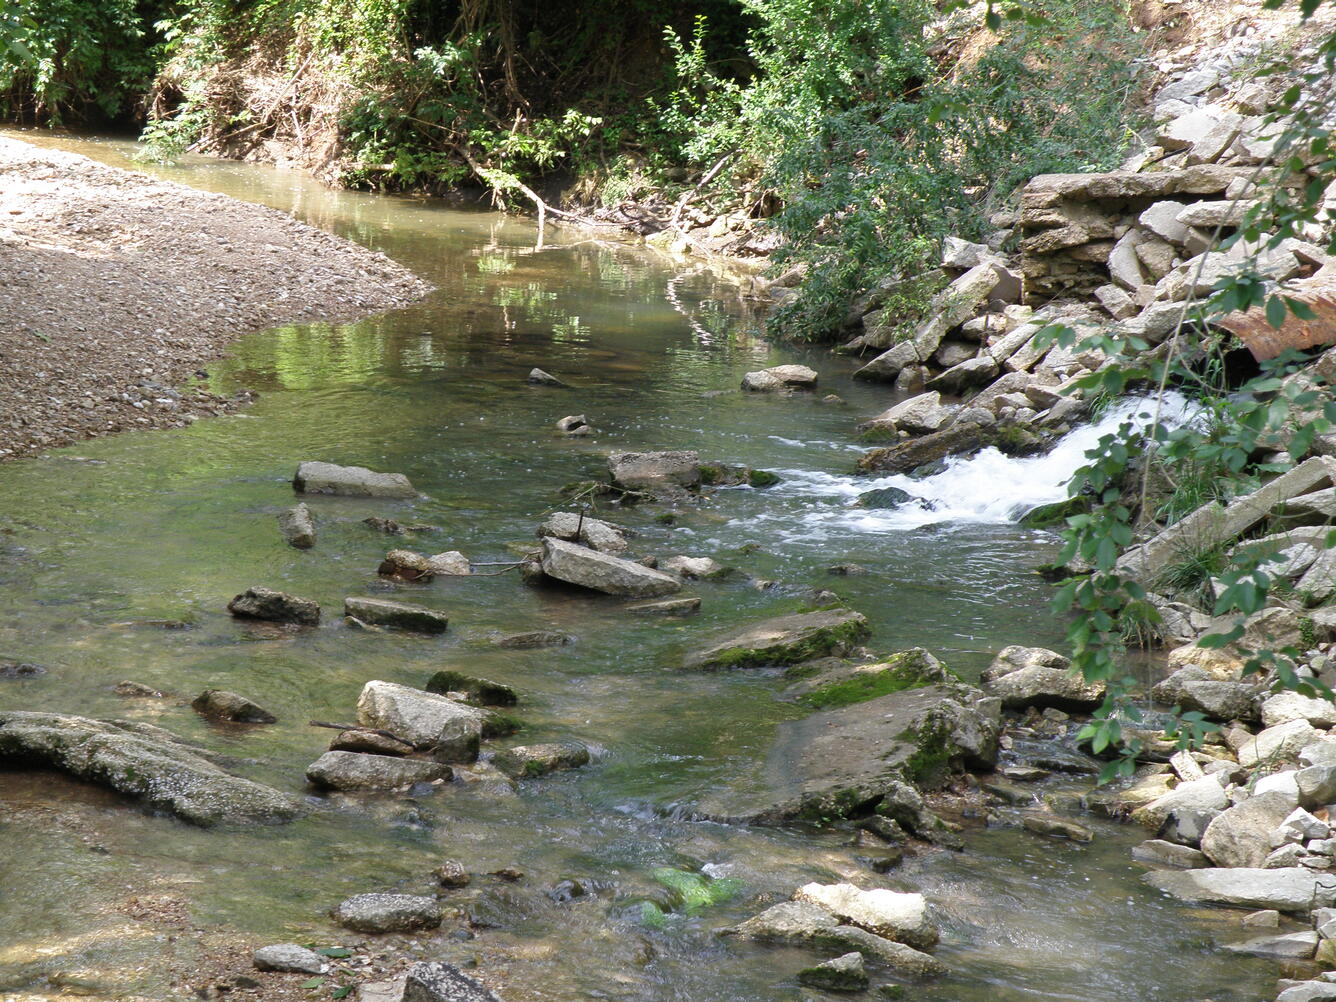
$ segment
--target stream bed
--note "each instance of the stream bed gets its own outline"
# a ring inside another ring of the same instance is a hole
[[[1063,628],[1034,569],[1058,551],[1054,536],[1016,526],[1002,497],[1035,504],[1034,471],[1005,460],[933,487],[947,515],[883,514],[849,507],[858,492],[883,483],[850,475],[859,452],[852,426],[892,404],[889,388],[854,383],[848,359],[768,344],[728,277],[607,236],[550,228],[540,250],[532,221],[415,199],[329,191],[299,173],[189,157],[180,166],[139,169],[277,208],[390,255],[439,287],[417,307],[351,324],[290,326],[247,337],[207,377],[212,390],[258,392],[246,411],[177,430],[119,435],[0,466],[0,654],[48,666],[44,676],[0,683],[0,707],[141,719],[240,760],[240,773],[304,796],[303,769],[326,748],[331,734],[306,722],[351,720],[360,687],[374,677],[416,686],[444,666],[515,686],[527,741],[578,739],[596,751],[592,767],[523,784],[515,797],[455,785],[421,797],[332,797],[309,818],[281,828],[205,831],[144,813],[101,791],[53,776],[0,771],[0,997],[187,998],[173,971],[192,963],[190,937],[166,934],[152,913],[176,908],[194,928],[327,946],[359,937],[333,927],[327,909],[351,894],[377,890],[429,891],[431,868],[456,857],[475,873],[518,866],[522,882],[476,881],[477,939],[433,935],[428,955],[479,966],[510,1001],[592,999],[719,1002],[815,999],[792,979],[812,954],[723,941],[715,934],[814,879],[922,890],[940,913],[948,978],[909,990],[922,1000],[1239,1000],[1271,997],[1276,965],[1216,952],[1211,944],[1244,938],[1235,913],[1184,908],[1145,887],[1128,851],[1144,832],[1088,818],[1097,841],[1079,846],[1009,829],[967,829],[967,852],[928,851],[883,877],[866,868],[845,832],[751,829],[690,820],[692,804],[745,773],[793,710],[768,672],[683,673],[683,651],[727,627],[803,609],[814,588],[829,588],[869,618],[880,654],[923,645],[971,679],[1008,643],[1061,647]],[[686,589],[703,599],[700,615],[679,621],[626,617],[617,601],[523,587],[515,573],[389,586],[375,574],[384,552],[397,545],[503,563],[526,551],[563,485],[604,474],[608,452],[676,448],[781,474],[776,488],[719,490],[666,525],[653,505],[607,515],[637,531],[636,552],[714,557],[740,573]],[[424,496],[415,502],[310,497],[321,537],[310,552],[285,546],[274,519],[292,503],[291,473],[306,458],[406,473]],[[448,611],[451,630],[439,638],[352,631],[336,615],[346,594],[394,595]],[[640,902],[662,893],[651,872],[661,866],[736,878],[742,890],[729,901],[646,926]],[[327,611],[322,627],[297,634],[243,625],[225,613],[228,599],[255,584],[318,599]],[[278,725],[218,727],[195,715],[189,699],[208,687],[239,691],[278,715]],[[744,371],[796,360],[821,371],[821,393],[780,397],[737,392]],[[130,143],[19,135],[126,167]],[[552,629],[576,638],[566,646],[527,651],[498,648],[498,635]],[[362,524],[371,514],[439,528],[392,538]],[[566,439],[552,425],[565,414],[586,414],[597,434]],[[124,700],[112,688],[127,678],[170,694],[166,699]],[[567,390],[526,385],[533,365],[569,381]],[[545,890],[573,879],[592,893],[558,903]],[[859,564],[867,573],[834,577],[837,564]]]

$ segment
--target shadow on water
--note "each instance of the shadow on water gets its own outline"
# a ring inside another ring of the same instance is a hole
[[[53,776],[0,772],[0,837],[9,849],[0,856],[0,994],[44,981],[111,997],[168,997],[170,967],[192,962],[188,937],[170,938],[141,914],[155,907],[192,926],[232,929],[270,941],[338,942],[325,912],[345,895],[384,888],[425,892],[442,857],[460,858],[475,874],[517,865],[527,876],[514,886],[483,878],[460,898],[485,927],[474,941],[454,939],[458,918],[429,942],[432,955],[481,960],[513,999],[799,1000],[793,976],[812,956],[721,941],[716,932],[809,881],[842,878],[924,889],[943,912],[951,978],[911,992],[923,1000],[1260,998],[1274,968],[1200,949],[1230,921],[1174,907],[1143,888],[1127,854],[1136,834],[1103,824],[1094,847],[1056,845],[1019,832],[978,831],[967,854],[929,853],[888,879],[865,870],[843,835],[746,829],[682,820],[689,805],[764,755],[775,725],[793,712],[764,673],[681,674],[681,653],[721,628],[802,608],[813,587],[830,588],[870,617],[877,652],[926,645],[969,677],[1006,643],[1058,644],[1063,630],[1033,569],[1057,550],[1052,537],[1008,524],[936,523],[894,530],[827,516],[851,503],[852,424],[885,408],[885,390],[853,382],[850,361],[770,346],[725,277],[616,241],[557,231],[538,252],[531,222],[409,199],[327,191],[299,174],[200,159],[154,173],[276,207],[380,250],[432,279],[439,289],[417,307],[353,324],[289,326],[247,338],[210,376],[219,391],[249,386],[260,398],[247,412],[182,429],[99,440],[0,468],[0,650],[50,666],[44,677],[0,684],[0,706],[148,720],[243,761],[242,772],[294,793],[330,736],[306,721],[349,719],[362,683],[375,677],[416,685],[445,665],[514,685],[523,695],[524,740],[582,739],[599,752],[591,768],[526,785],[512,798],[456,786],[409,798],[332,798],[312,817],[284,828],[210,833],[141,813],[104,794]],[[718,460],[787,472],[781,488],[720,490],[667,525],[651,509],[617,511],[643,553],[713,555],[740,573],[690,590],[704,599],[701,615],[686,621],[628,620],[614,602],[523,588],[513,574],[391,587],[374,574],[385,549],[461,550],[477,561],[505,561],[525,551],[562,485],[601,474],[609,451],[687,447]],[[424,496],[414,503],[312,498],[321,540],[311,552],[285,547],[274,528],[296,463],[309,457],[407,473]],[[452,629],[441,639],[350,631],[336,619],[343,596],[395,593],[448,611]],[[713,908],[646,927],[641,902],[663,896],[650,871],[663,865],[740,878],[741,894]],[[257,583],[316,598],[327,610],[323,626],[295,634],[238,625],[223,610],[230,596]],[[805,357],[821,370],[823,389],[845,399],[747,397],[735,390],[744,371]],[[242,691],[280,717],[271,728],[216,728],[197,718],[187,703],[206,686]],[[566,647],[520,652],[496,647],[497,634],[555,628],[577,638]],[[371,514],[439,527],[400,538],[375,533],[360,521]],[[126,144],[45,139],[109,162],[125,163]],[[554,420],[582,412],[600,432],[582,440],[555,435]],[[125,701],[111,690],[127,677],[168,693],[168,698]],[[522,378],[536,364],[568,380],[572,389],[529,388]],[[562,879],[580,880],[591,893],[559,904],[544,892]],[[827,567],[858,563],[868,574],[834,577]]]

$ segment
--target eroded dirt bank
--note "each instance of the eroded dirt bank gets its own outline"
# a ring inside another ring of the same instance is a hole
[[[281,324],[317,320],[344,320],[409,305],[431,287],[383,255],[311,227],[279,211],[100,164],[85,157],[0,137],[0,460],[127,429],[176,426],[227,408],[230,403],[202,390],[180,388],[239,336]]]

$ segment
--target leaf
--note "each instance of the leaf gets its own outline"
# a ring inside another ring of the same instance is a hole
[[[331,994],[332,999],[343,999],[349,996],[352,992],[354,986],[350,985],[337,987]]]
[[[1282,327],[1287,317],[1287,311],[1283,299],[1279,296],[1272,296],[1266,301],[1265,312],[1267,321],[1271,327],[1278,329]]]
[[[342,947],[328,947],[314,951],[319,954],[326,957],[337,959],[347,958],[353,955],[354,951],[350,949]]]
[[[316,976],[302,983],[299,987],[305,989],[312,989],[320,987],[328,980],[322,976]]]

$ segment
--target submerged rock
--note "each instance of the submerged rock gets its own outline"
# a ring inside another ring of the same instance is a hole
[[[531,632],[512,634],[498,638],[495,643],[502,648],[516,650],[524,650],[567,645],[574,639],[569,635],[553,631],[531,631]]]
[[[593,431],[584,414],[578,415],[568,415],[558,420],[555,424],[556,430],[569,435],[587,435]]]
[[[247,823],[271,824],[291,821],[307,813],[302,803],[267,786],[229,774],[204,757],[203,753],[160,728],[120,721],[106,721],[56,714],[13,711],[0,714],[0,761],[50,767],[137,799],[149,806],[171,812],[183,820],[206,827],[222,824]]]
[[[449,766],[437,762],[337,750],[327,752],[309,766],[305,774],[308,781],[319,787],[344,791],[399,789],[418,783],[451,778],[452,772]]]
[[[46,667],[33,663],[4,659],[0,659],[0,679],[11,680],[34,678],[46,673]]]
[[[691,654],[686,658],[686,667],[697,669],[738,668],[793,664],[821,657],[845,653],[871,634],[866,618],[858,613],[843,608],[781,617],[743,628],[726,636],[709,647]]]
[[[293,479],[294,490],[300,493],[366,497],[407,498],[417,497],[417,493],[406,476],[395,473],[378,473],[362,467],[345,467],[327,463],[307,461],[300,464]]]
[[[287,543],[296,548],[306,549],[315,545],[316,535],[314,520],[308,507],[303,503],[278,515],[279,530]]]
[[[299,945],[290,943],[261,947],[253,953],[253,964],[258,970],[291,973],[321,974],[327,965],[320,955]]]
[[[563,742],[520,746],[497,752],[492,761],[495,766],[513,779],[535,778],[557,771],[579,768],[590,763],[590,754],[586,746],[573,742]]]
[[[885,510],[897,508],[914,500],[912,495],[908,492],[896,487],[887,487],[865,492],[859,495],[856,501],[856,507]]]
[[[243,723],[271,724],[277,721],[276,717],[252,701],[238,694],[223,690],[210,689],[204,691],[192,701],[191,707],[203,716],[213,719]]]
[[[701,604],[701,599],[696,596],[662,601],[641,603],[626,606],[624,611],[635,615],[666,616],[684,616],[693,614],[699,611]]]
[[[438,962],[416,964],[408,971],[401,1002],[502,1002],[499,998],[487,988],[449,964]]]
[[[420,605],[375,598],[347,597],[344,603],[344,614],[362,622],[429,634],[445,633],[448,627],[448,617],[443,613]]]
[[[464,865],[457,860],[447,859],[439,866],[433,870],[432,874],[441,886],[452,888],[461,888],[467,886],[471,883],[471,877]]]
[[[320,607],[316,602],[264,587],[257,586],[250,588],[230,601],[227,608],[232,615],[239,618],[249,618],[277,622],[286,622],[311,626],[318,625],[320,618]]]
[[[563,381],[542,369],[536,367],[531,370],[526,378],[527,382],[532,385],[540,385],[561,388],[568,386]]]
[[[331,914],[337,924],[356,931],[370,933],[405,932],[438,927],[442,919],[442,912],[435,898],[422,896],[386,893],[367,893],[350,897],[339,904]]]
[[[651,597],[674,593],[682,588],[680,580],[672,575],[642,565],[552,537],[543,539],[542,570],[548,577],[605,594],[632,597]]]

